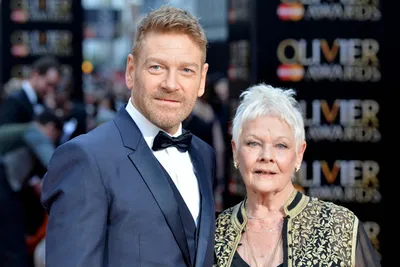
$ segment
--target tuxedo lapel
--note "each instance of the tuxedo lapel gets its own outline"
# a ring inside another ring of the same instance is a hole
[[[18,98],[21,104],[23,105],[21,105],[26,111],[28,115],[29,113],[29,118],[27,119],[32,120],[34,117],[34,109],[33,105],[30,101],[25,91],[21,88],[18,94]]]
[[[188,266],[191,266],[189,251],[184,230],[180,216],[178,206],[172,191],[160,165],[157,161],[141,134],[137,126],[124,108],[121,108],[114,120],[121,134],[125,146],[133,150],[128,156],[140,174],[156,201],[165,218],[167,223],[171,230]]]
[[[209,181],[211,181],[211,177],[208,177],[206,170],[209,166],[205,166],[204,162],[200,153],[196,142],[192,140],[192,143],[189,149],[190,156],[194,167],[196,176],[198,181],[199,188],[201,196],[201,213],[199,227],[199,234],[198,243],[195,266],[203,266],[203,264],[206,254],[208,242],[212,227],[211,223],[214,223],[211,218],[213,205],[212,200],[213,199],[211,195]]]

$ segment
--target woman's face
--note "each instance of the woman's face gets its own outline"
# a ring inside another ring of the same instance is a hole
[[[293,133],[287,123],[276,117],[266,116],[261,116],[255,119],[245,122],[242,128],[242,132],[237,145],[233,140],[232,145],[235,160],[238,166],[247,189],[260,193],[264,193],[279,192],[292,183],[291,180],[296,167],[300,166],[306,145],[305,141],[296,153],[296,145]]]

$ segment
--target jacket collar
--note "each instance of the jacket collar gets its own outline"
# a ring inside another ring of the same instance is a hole
[[[284,211],[287,218],[292,218],[296,216],[305,208],[310,199],[311,198],[296,190],[294,190],[289,198],[284,205]],[[245,226],[247,222],[246,207],[247,198],[238,204],[234,207],[231,219],[232,220],[232,224],[241,229]]]

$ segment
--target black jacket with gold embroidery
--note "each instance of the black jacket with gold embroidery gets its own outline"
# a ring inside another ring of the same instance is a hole
[[[362,266],[380,266],[378,257],[366,233],[358,219],[351,211],[344,207],[328,202],[309,197],[295,190],[284,206],[285,214],[282,235],[284,256],[283,263],[284,267],[301,266],[339,266],[343,267]],[[247,221],[245,209],[245,200],[236,205],[222,212],[218,217],[216,221],[215,246],[215,253],[214,266],[230,267]]]

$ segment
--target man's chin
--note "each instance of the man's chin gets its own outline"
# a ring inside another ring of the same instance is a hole
[[[158,118],[154,123],[155,125],[164,130],[167,131],[170,129],[178,128],[182,121],[177,119],[177,117],[167,116],[169,117]]]

